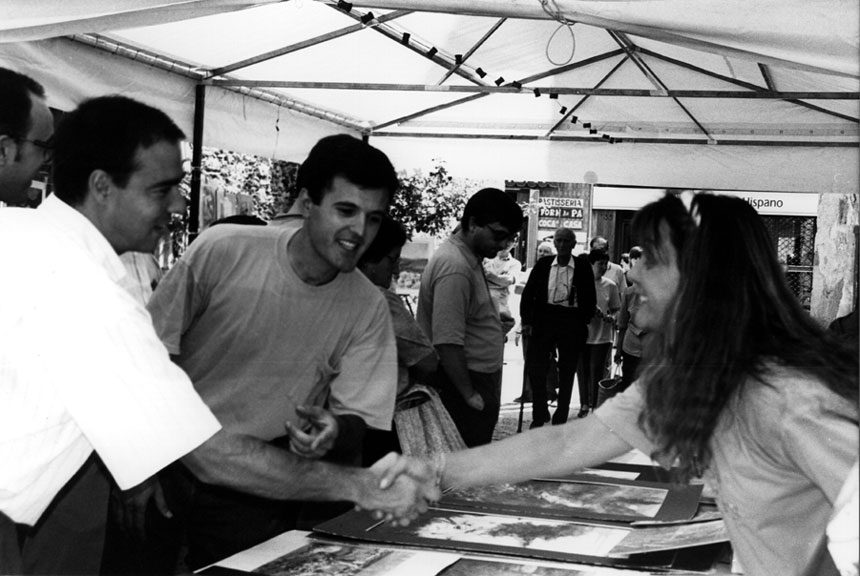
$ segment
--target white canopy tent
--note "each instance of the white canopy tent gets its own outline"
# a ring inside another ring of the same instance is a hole
[[[856,192],[859,183],[858,131],[860,79],[860,7],[855,0],[727,0],[722,2],[655,0],[364,0],[351,3],[310,0],[270,1],[230,0],[90,0],[77,2],[5,0],[0,21],[0,64],[29,71],[46,84],[52,105],[66,110],[84,97],[118,91],[164,108],[192,135],[196,86],[206,86],[203,144],[300,162],[314,141],[324,134],[344,131],[365,134],[402,169],[427,168],[434,159],[444,160],[454,175],[517,180],[583,181],[588,171],[605,184],[779,191]]]

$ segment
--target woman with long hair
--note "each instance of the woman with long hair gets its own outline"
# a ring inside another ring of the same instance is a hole
[[[716,495],[737,558],[747,575],[787,576],[836,573],[827,551],[825,529],[842,486],[858,456],[858,354],[812,320],[788,288],[772,244],[759,216],[743,199],[701,193],[693,198],[689,212],[678,195],[669,195],[641,209],[633,220],[633,233],[643,250],[643,257],[628,274],[640,303],[635,322],[655,336],[644,354],[640,377],[629,389],[604,403],[588,418],[533,431],[435,461],[435,468],[443,486],[465,487],[565,474],[604,462],[637,447],[685,479],[702,474]],[[415,464],[400,463],[391,473],[413,472]]]
[[[642,376],[645,407],[638,420],[655,449],[652,455],[665,463],[674,462],[683,479],[703,475],[715,492],[736,552],[748,574],[818,574],[829,562],[825,549],[825,529],[836,497],[858,455],[858,355],[811,318],[787,285],[767,231],[753,208],[741,198],[700,194],[693,198],[690,210],[697,225],[687,248],[680,254],[678,291],[664,319],[664,328]],[[660,224],[646,217],[634,222],[634,231],[653,254],[656,244],[652,231]]]

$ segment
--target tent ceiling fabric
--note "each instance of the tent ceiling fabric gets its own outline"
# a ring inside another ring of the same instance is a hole
[[[665,150],[694,147],[705,162],[738,162],[746,153],[820,160],[819,147],[834,160],[823,164],[842,171],[858,157],[858,119],[860,115],[860,5],[854,0],[725,0],[721,2],[676,0],[357,0],[349,4],[315,0],[264,1],[234,0],[92,0],[77,2],[6,1],[0,28],[0,62],[10,49],[2,44],[71,35],[82,43],[108,42],[114,53],[153,55],[183,70],[186,88],[202,80],[215,95],[224,87],[236,92],[270,95],[281,106],[324,119],[322,131],[359,130],[387,147],[417,148],[422,140],[441,150],[457,140],[513,150],[546,143],[624,158],[649,145]],[[832,178],[844,184],[858,181],[854,173]],[[714,148],[740,147],[730,154],[712,152]],[[748,170],[768,171],[756,160]]]

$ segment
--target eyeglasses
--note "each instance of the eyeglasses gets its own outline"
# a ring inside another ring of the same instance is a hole
[[[53,157],[54,147],[54,140],[52,135],[48,140],[31,139],[23,138],[15,138],[19,142],[28,142],[41,149],[43,154],[43,158],[45,162],[51,161]]]
[[[518,232],[511,232],[506,228],[503,227],[497,228],[489,224],[485,226],[492,233],[494,240],[500,242],[504,240],[510,241],[514,241],[516,239]]]

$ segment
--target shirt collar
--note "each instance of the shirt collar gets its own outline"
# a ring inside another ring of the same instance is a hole
[[[575,269],[574,262],[574,258],[572,255],[567,265],[563,267]],[[557,258],[559,257],[555,256],[551,264],[552,267],[562,267],[559,263]]]
[[[457,247],[464,256],[469,264],[473,267],[481,267],[483,259],[478,257],[466,244],[458,234],[452,234],[449,239],[455,247]]]
[[[78,245],[94,258],[97,263],[105,269],[112,281],[120,283],[126,275],[125,267],[113,248],[102,233],[81,213],[53,194],[43,201],[37,209],[42,216],[66,235],[70,240]]]

